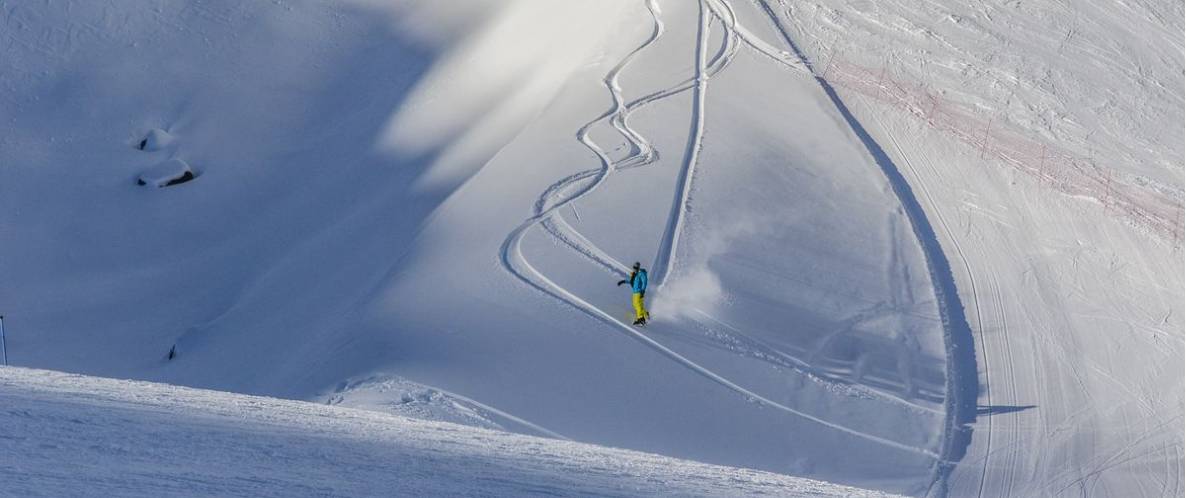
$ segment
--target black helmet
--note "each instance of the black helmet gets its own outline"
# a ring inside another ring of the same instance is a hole
[[[635,262],[633,265],[633,269],[636,270],[640,269],[641,267],[641,263],[639,262]]]

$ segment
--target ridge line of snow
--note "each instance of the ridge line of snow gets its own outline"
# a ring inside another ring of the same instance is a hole
[[[552,438],[568,441],[575,441],[575,440],[504,411],[493,407],[475,400],[469,397],[439,388],[434,386],[432,389],[451,397],[470,403],[484,410],[505,418]]]
[[[0,478],[7,482],[1,494],[67,496],[281,496],[472,495],[519,496],[527,494],[628,495],[657,496],[674,492],[681,495],[789,494],[819,496],[890,495],[821,481],[756,470],[698,462],[638,451],[578,442],[558,440],[347,407],[134,380],[115,379],[17,367],[0,367],[0,391],[6,392],[7,423],[0,430],[8,460],[0,468]]]
[[[794,71],[797,75],[810,77],[814,78],[813,67],[810,61],[802,60],[798,63],[784,58],[790,54],[777,49],[760,38],[738,21],[730,4],[723,0],[707,0],[707,4],[715,16],[724,21],[726,16],[720,13],[718,9],[726,10],[731,21],[731,31],[743,42],[761,54]],[[696,310],[702,315],[735,332],[755,341],[778,356],[803,366],[808,366],[805,362],[761,343],[750,337],[737,329],[701,311]],[[889,400],[934,413],[940,413],[936,409],[916,404],[888,393],[871,388],[866,391]]]
[[[960,260],[969,283],[971,298],[971,305],[975,312],[977,323],[977,329],[983,342],[984,327],[981,312],[980,298],[975,277],[963,249],[940,211],[935,209],[936,218],[952,244],[956,255]],[[914,165],[897,140],[892,134],[888,134],[892,143],[902,156],[907,167],[915,177],[921,178]],[[984,386],[986,404],[992,406],[991,386],[989,380],[990,365],[986,354],[983,359],[985,375]],[[924,184],[920,184],[920,190],[930,205],[936,205],[931,193]],[[982,470],[977,496],[982,496],[985,478],[987,471]],[[945,429],[960,430],[954,420],[948,420]],[[993,424],[992,417],[987,417],[985,431],[991,433]],[[987,437],[986,442],[986,453],[990,449],[991,437]],[[983,467],[987,467],[989,459],[984,459]],[[944,438],[946,446],[948,437],[945,430]],[[970,434],[966,436],[970,441]]]
[[[927,494],[934,491],[940,496],[947,496],[946,478],[964,454],[971,441],[971,424],[976,418],[976,406],[979,388],[977,362],[974,354],[975,340],[970,326],[965,315],[952,270],[938,238],[912,188],[892,160],[852,114],[831,85],[822,77],[816,74],[815,79],[881,169],[902,206],[920,245],[932,283],[941,315],[947,352],[946,403],[947,413],[941,445],[941,455],[937,455],[933,480]],[[808,58],[798,47],[780,22],[777,15],[766,0],[755,0],[792,51],[809,67]]]

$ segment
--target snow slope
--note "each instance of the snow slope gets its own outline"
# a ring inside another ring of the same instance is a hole
[[[781,23],[807,48],[827,77],[919,192],[951,259],[976,342],[980,385],[971,445],[950,480],[952,496],[1175,496],[1183,494],[1183,260],[1182,256],[1183,116],[1183,12],[1181,3],[1153,2],[1118,3],[1098,2],[952,5],[881,2],[822,1],[796,4],[773,2]]]
[[[0,433],[5,445],[0,496],[44,496],[517,496],[547,494],[611,496],[711,496],[768,495],[817,497],[890,495],[770,473],[702,464],[636,452],[302,402],[0,366],[0,394],[6,414]]]
[[[69,2],[0,4],[0,235],[0,292],[12,364],[351,406],[790,474],[910,495],[1181,494],[1182,485],[1182,57],[1180,5],[1039,2],[1006,6],[829,1],[594,1],[348,2],[241,3],[221,0],[177,4]],[[651,269],[653,322],[643,329],[629,327],[629,295],[613,285],[635,260]],[[197,177],[182,185],[145,190],[134,179],[172,160],[184,160]]]

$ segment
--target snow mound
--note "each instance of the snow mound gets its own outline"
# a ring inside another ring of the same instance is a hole
[[[137,184],[143,186],[147,185],[154,186],[158,188],[176,185],[190,181],[196,178],[197,176],[191,167],[183,160],[174,158],[150,168],[141,174],[137,180]]]
[[[162,149],[174,142],[175,137],[164,130],[158,129],[151,129],[139,143],[137,149],[145,151],[157,151]]]
[[[757,471],[704,464],[643,453],[521,435],[318,404],[3,366],[0,370],[0,392],[4,393],[5,409],[0,415],[0,437],[6,441],[0,460],[0,478],[6,483],[2,493],[17,496],[214,496],[414,496],[441,495],[523,496],[529,494],[571,495],[820,496],[888,496],[876,492]]]
[[[398,377],[369,377],[365,379],[343,382],[333,394],[328,397],[326,404],[387,413],[418,419],[448,422],[490,429],[506,429],[490,418],[482,406],[455,395]]]

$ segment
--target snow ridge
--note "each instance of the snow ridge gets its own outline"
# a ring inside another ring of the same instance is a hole
[[[971,424],[976,420],[976,402],[979,390],[973,334],[964,312],[951,268],[937,236],[913,190],[892,160],[864,128],[824,77],[816,75],[815,79],[868,150],[882,170],[903,207],[924,254],[941,314],[947,351],[947,394],[945,404],[947,412],[943,440],[936,464],[934,480],[928,493],[946,497],[946,478],[965,453],[971,441]],[[767,1],[759,0],[762,8],[792,51],[809,67],[814,67],[779,21],[778,17]]]
[[[537,494],[595,496],[734,496],[738,495],[887,496],[882,493],[766,472],[705,464],[631,451],[327,405],[135,381],[109,379],[13,367],[0,367],[0,388],[10,415],[0,427],[0,440],[5,441],[5,465],[0,466],[1,496],[391,496],[521,496]]]

